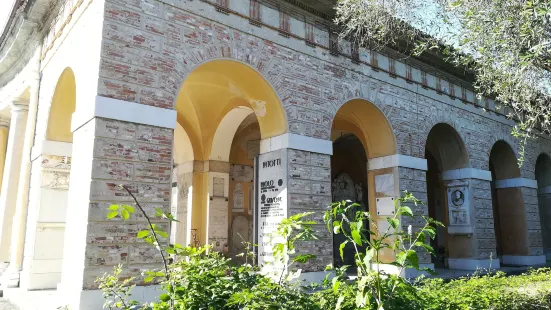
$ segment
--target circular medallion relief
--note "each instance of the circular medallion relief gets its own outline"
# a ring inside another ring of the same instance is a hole
[[[464,193],[460,190],[454,190],[451,195],[452,202],[454,206],[459,207],[463,205],[464,203]]]

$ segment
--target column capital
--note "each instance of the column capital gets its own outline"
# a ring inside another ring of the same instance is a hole
[[[19,112],[28,111],[29,107],[29,101],[25,99],[17,98],[13,98],[10,103],[9,105],[12,112]]]
[[[266,153],[285,148],[294,149],[304,151],[329,155],[332,155],[333,151],[333,146],[332,141],[309,137],[291,133],[288,133],[277,136],[260,140],[260,154]]]
[[[10,126],[10,122],[9,118],[0,116],[0,127],[4,127],[8,128]]]

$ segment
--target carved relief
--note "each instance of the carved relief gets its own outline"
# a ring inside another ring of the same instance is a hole
[[[232,212],[237,213],[244,212],[244,194],[243,187],[241,183],[236,183],[233,192],[233,201]]]
[[[42,179],[41,186],[47,188],[68,190],[69,188],[70,177],[71,161],[71,157],[65,156],[47,155],[43,155],[41,163],[42,171]]]
[[[469,184],[465,181],[454,181],[447,185],[447,195],[449,219],[448,234],[468,234],[472,233],[470,215]]]

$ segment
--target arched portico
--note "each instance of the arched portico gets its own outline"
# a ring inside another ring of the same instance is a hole
[[[540,219],[542,239],[543,251],[546,256],[547,260],[551,260],[551,158],[548,154],[542,153],[537,158],[535,169],[535,176],[538,187],[538,199]]]
[[[175,132],[175,164],[178,176],[178,196],[175,203],[180,207],[182,199],[187,199],[183,194],[180,183],[185,181],[187,188],[192,188],[193,200],[189,200],[193,205],[187,212],[191,211],[188,228],[181,227],[188,232],[189,237],[184,238],[186,243],[195,243],[203,244],[208,243],[214,245],[214,249],[229,254],[234,243],[231,239],[233,235],[234,220],[239,217],[237,226],[252,223],[252,206],[244,203],[252,202],[253,190],[253,158],[260,153],[260,140],[273,138],[287,133],[287,124],[284,111],[278,98],[271,86],[257,71],[245,64],[232,60],[213,60],[198,66],[187,76],[178,94],[175,105],[178,117],[178,126]]]
[[[370,211],[379,224],[379,230],[385,230],[386,225],[386,215],[381,208],[381,203],[387,200],[393,205],[393,199],[399,196],[398,165],[389,159],[397,154],[396,140],[390,123],[380,109],[369,101],[362,99],[354,99],[347,102],[339,108],[333,120],[331,134],[331,139],[333,143],[333,155],[331,159],[332,201],[350,200],[359,203],[365,211]],[[333,236],[333,248],[334,264],[339,265],[344,264],[353,266],[354,254],[353,246],[349,243],[344,250],[344,261],[340,259],[339,246],[345,240],[340,236]],[[391,257],[383,256],[383,261]]]
[[[65,228],[72,153],[72,143],[71,120],[76,108],[76,83],[74,74],[70,68],[66,68],[61,74],[56,85],[51,101],[45,136],[36,139],[31,158],[31,180],[30,184],[28,213],[26,226],[25,247],[20,287],[27,289],[49,289],[56,288],[61,279],[61,272],[64,250]]]
[[[508,265],[533,265],[545,262],[541,247],[541,231],[532,224],[532,214],[538,221],[539,217],[536,206],[531,207],[526,198],[536,195],[537,182],[533,180],[522,178],[516,155],[512,147],[506,141],[498,140],[491,149],[489,165],[492,176],[492,202],[494,217],[494,226],[496,237],[497,254],[503,264]]]
[[[435,239],[430,242],[436,253],[432,260],[436,268],[454,268],[454,262],[458,259],[468,259],[476,256],[476,250],[472,241],[472,231],[464,232],[457,231],[471,226],[471,212],[469,204],[471,199],[469,195],[470,180],[460,177],[457,172],[469,167],[469,156],[463,140],[453,127],[445,123],[438,123],[429,132],[425,148],[425,156],[428,168],[426,175],[427,185],[427,200],[429,216],[443,223],[447,228],[438,227]],[[453,193],[461,196],[459,200],[455,200]],[[450,267],[450,258],[452,262]]]

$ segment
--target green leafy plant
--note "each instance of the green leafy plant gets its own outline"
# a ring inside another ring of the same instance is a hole
[[[403,277],[398,276],[407,268],[411,268],[422,271],[432,272],[432,270],[420,267],[417,250],[424,250],[434,255],[434,249],[426,242],[428,238],[434,238],[436,234],[436,227],[443,224],[423,215],[422,218],[426,224],[415,232],[410,225],[406,231],[401,229],[400,221],[401,217],[414,217],[412,209],[404,204],[418,205],[423,203],[406,190],[403,197],[397,200],[394,215],[385,219],[389,226],[384,231],[380,231],[376,220],[366,211],[353,211],[359,204],[348,201],[334,202],[323,217],[329,231],[335,234],[342,234],[346,240],[339,245],[340,258],[344,260],[344,247],[351,242],[354,248],[354,259],[357,271],[355,303],[358,308],[367,307],[374,302],[377,309],[384,309],[385,302],[391,298],[397,288],[409,285]],[[337,275],[331,279],[331,285],[335,295],[339,294],[339,287],[343,284],[342,275],[349,266],[345,266],[337,270]],[[397,268],[396,274],[389,274],[380,269],[382,264],[388,264]],[[391,251],[396,260],[386,262],[382,260],[383,251]],[[340,296],[335,307],[339,309],[344,301],[344,295]],[[365,252],[359,249],[365,246]],[[327,270],[333,270],[331,265]],[[368,222],[370,227],[365,227]],[[325,282],[329,282],[327,277]]]
[[[303,219],[313,214],[313,212],[299,213],[283,219],[278,225],[276,230],[271,236],[272,241],[277,238],[283,242],[275,242],[273,248],[274,266],[279,266],[280,270],[278,284],[281,285],[283,281],[289,282],[300,277],[301,269],[296,270],[296,272],[289,272],[292,266],[298,263],[306,263],[317,256],[308,253],[302,254],[298,254],[295,245],[296,241],[312,241],[317,240],[313,228],[316,222]]]

